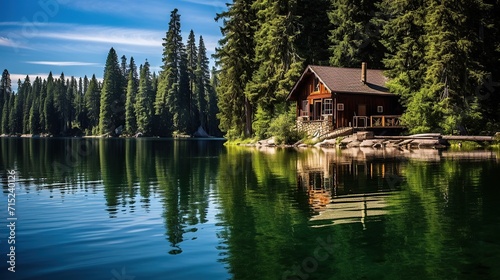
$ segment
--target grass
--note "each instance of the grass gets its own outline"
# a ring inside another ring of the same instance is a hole
[[[236,139],[228,139],[224,144],[224,145],[229,146],[234,146],[248,144],[253,144],[257,142],[258,140],[255,138],[238,138]]]
[[[451,140],[449,141],[450,145],[450,148],[453,149],[469,150],[473,150],[481,148],[485,147],[484,146],[476,142],[472,141],[463,141]]]

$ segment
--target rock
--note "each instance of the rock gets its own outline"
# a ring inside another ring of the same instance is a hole
[[[374,135],[372,131],[361,131],[363,132],[358,132],[356,133],[356,137],[358,141],[361,141],[369,139],[373,139],[374,137]]]
[[[316,147],[335,147],[336,145],[336,139],[325,139],[325,140],[314,145]]]
[[[210,137],[203,128],[202,126],[199,126],[196,132],[194,132],[193,136],[197,138],[208,138]]]
[[[347,144],[347,148],[360,147],[361,142],[357,140],[356,140],[354,141],[353,141]]]
[[[365,140],[360,143],[360,147],[372,147],[376,144],[379,144],[383,141],[379,140],[371,139],[369,140]]]

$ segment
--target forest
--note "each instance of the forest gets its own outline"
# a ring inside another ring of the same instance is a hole
[[[58,78],[19,81],[18,93],[11,93],[8,71],[4,71],[0,85],[1,134],[21,133],[61,135],[75,128],[88,135],[119,134],[122,128],[125,135],[137,134],[167,136],[177,133],[192,134],[200,125],[211,135],[224,135],[227,139],[264,138],[274,135],[284,135],[285,141],[294,134],[294,104],[286,103],[286,97],[307,64],[360,68],[361,62],[367,62],[371,69],[384,69],[389,81],[387,85],[390,91],[398,95],[405,110],[402,120],[409,133],[432,132],[472,134],[489,134],[500,130],[500,96],[497,86],[500,80],[500,2],[492,0],[235,0],[228,4],[225,11],[213,16],[221,25],[222,36],[214,56],[216,67],[210,71],[202,36],[196,46],[194,32],[190,33],[186,44],[182,43],[180,17],[177,10],[171,12],[168,31],[163,41],[163,68],[158,74],[150,72],[147,61],[137,69],[133,58],[128,61],[123,55],[120,63],[113,48],[109,52],[102,84],[95,79],[66,79],[63,74]]]
[[[307,64],[360,68],[361,62],[367,62],[371,69],[384,69],[389,81],[387,85],[390,91],[398,95],[405,110],[402,120],[409,133],[434,132],[480,134],[489,134],[499,130],[500,112],[500,96],[498,91],[500,63],[500,2],[492,0],[378,0],[235,0],[226,11],[216,17],[223,22],[222,32],[223,37],[216,55],[219,65],[218,92],[220,127],[229,138],[254,137],[268,137],[277,131],[284,135],[291,133],[282,128],[293,126],[293,115],[285,104],[286,97]],[[277,123],[282,129],[276,129]]]
[[[163,41],[163,66],[159,74],[152,73],[147,60],[138,67],[132,56],[128,61],[124,54],[119,61],[116,51],[111,47],[107,57],[102,82],[97,80],[95,74],[90,78],[66,78],[63,72],[58,79],[50,73],[46,80],[36,77],[32,82],[28,76],[23,82],[18,81],[18,92],[12,92],[9,71],[4,69],[0,84],[0,134],[11,135],[23,134],[63,136],[94,135],[116,136],[120,135],[169,136],[176,134],[192,134],[200,127],[212,135],[221,136],[216,118],[217,110],[214,75],[211,76],[206,48],[201,35],[197,43],[192,29],[185,45],[183,42],[180,27],[180,16],[176,8],[170,15],[169,28]]]

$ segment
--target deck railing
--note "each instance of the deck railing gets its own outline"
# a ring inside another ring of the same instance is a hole
[[[370,127],[392,127],[397,128],[402,127],[401,124],[400,120],[401,116],[399,115],[375,115],[370,117]]]
[[[373,128],[401,128],[402,126],[400,120],[401,115],[374,115],[369,117],[365,116],[354,116],[352,124],[354,128],[366,128],[368,127]]]

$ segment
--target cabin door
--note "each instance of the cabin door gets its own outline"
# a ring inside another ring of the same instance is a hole
[[[358,116],[366,116],[366,104],[358,104]]]
[[[314,120],[318,120],[321,119],[321,114],[322,104],[321,100],[316,101],[315,99],[314,104]]]

